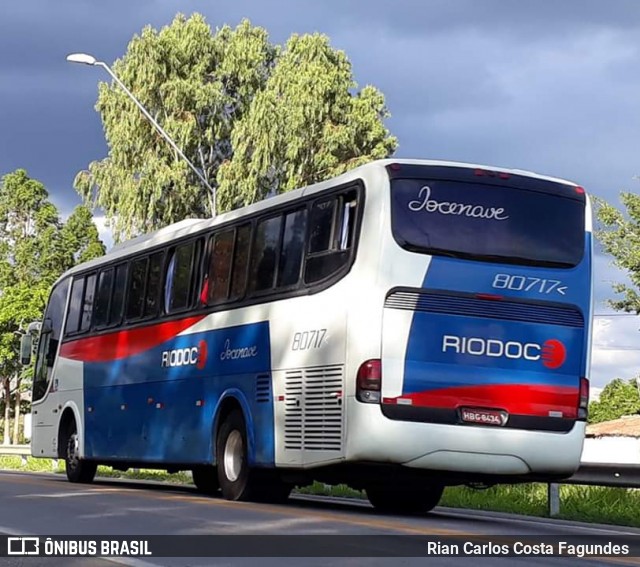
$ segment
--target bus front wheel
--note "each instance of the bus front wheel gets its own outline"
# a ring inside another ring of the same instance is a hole
[[[424,514],[432,510],[439,502],[443,492],[444,487],[440,485],[425,486],[405,485],[392,486],[386,485],[375,485],[367,488],[366,491],[369,501],[378,512],[390,514]]]
[[[75,483],[91,483],[95,476],[97,469],[97,464],[80,458],[79,453],[79,438],[76,426],[74,422],[67,431],[66,440],[64,444],[64,452],[66,475],[69,481]]]
[[[216,447],[216,456],[219,484],[223,497],[228,500],[251,500],[263,502],[282,502],[286,501],[292,489],[292,485],[283,481],[275,470],[257,469],[250,469],[248,462],[248,448],[245,422],[242,413],[238,410],[233,410],[222,424],[217,434]]]

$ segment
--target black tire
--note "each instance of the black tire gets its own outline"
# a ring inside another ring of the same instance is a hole
[[[66,475],[68,480],[73,483],[91,483],[94,479],[97,469],[97,463],[78,458],[78,434],[75,422],[73,422],[69,428],[65,437],[63,446],[65,463]]]
[[[192,468],[192,475],[194,484],[199,491],[204,494],[212,495],[218,492],[220,488],[218,480],[216,467],[205,465]]]
[[[386,514],[409,514],[414,515],[421,514],[425,514],[437,506],[443,493],[444,487],[439,485],[434,485],[426,487],[409,486],[389,486],[375,485],[367,488],[366,491],[369,501],[378,512]]]
[[[251,469],[248,465],[246,425],[242,414],[239,410],[235,410],[230,413],[222,424],[218,431],[216,442],[216,455],[219,485],[224,498],[228,500],[241,501],[282,502],[287,499],[293,486],[282,481],[274,470]]]
[[[216,458],[219,484],[223,497],[228,500],[249,500],[251,496],[250,472],[248,464],[246,430],[244,419],[240,411],[234,410],[227,417],[218,430],[216,441]]]

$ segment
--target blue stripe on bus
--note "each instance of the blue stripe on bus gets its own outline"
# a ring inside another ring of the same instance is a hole
[[[88,458],[103,459],[136,460],[149,462],[198,463],[210,462],[214,454],[213,425],[219,397],[232,390],[244,406],[251,451],[249,457],[252,464],[267,466],[275,463],[274,419],[272,396],[265,400],[265,378],[271,381],[270,341],[268,322],[252,324],[177,336],[140,354],[111,362],[84,363],[84,372],[86,435],[85,450]]]

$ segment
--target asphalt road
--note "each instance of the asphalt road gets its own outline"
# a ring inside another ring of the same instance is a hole
[[[199,495],[193,488],[141,481],[98,480],[92,485],[70,485],[62,475],[9,472],[0,472],[0,534],[15,536],[48,535],[89,536],[215,535],[219,536],[240,535],[300,535],[351,536],[340,540],[348,542],[360,557],[343,557],[332,559],[325,557],[259,557],[163,558],[158,556],[139,558],[0,558],[0,565],[23,566],[66,566],[111,567],[116,564],[138,567],[197,565],[244,566],[259,563],[261,567],[297,565],[422,565],[466,565],[472,562],[478,567],[488,565],[578,565],[640,565],[640,560],[626,557],[591,560],[581,559],[538,557],[503,558],[497,557],[462,558],[458,557],[427,557],[422,539],[427,537],[472,539],[479,542],[508,543],[511,537],[533,536],[531,540],[547,536],[587,536],[587,541],[599,536],[615,538],[623,534],[634,534],[640,539],[640,530],[526,518],[501,514],[472,512],[440,508],[423,517],[380,516],[365,503],[340,500],[294,497],[285,505],[231,502]],[[390,548],[406,554],[410,550],[414,557],[382,557]],[[253,550],[251,539],[243,539],[240,553],[250,556]],[[389,538],[389,536],[415,536],[411,538]],[[332,542],[331,537],[320,542]]]

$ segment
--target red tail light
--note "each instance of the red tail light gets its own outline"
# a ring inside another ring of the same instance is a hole
[[[374,359],[363,362],[357,371],[356,386],[356,397],[359,401],[367,403],[380,403],[381,377],[381,359]]]
[[[589,382],[587,378],[581,376],[580,380],[579,397],[578,415],[578,419],[582,419],[586,420],[588,416],[589,390]]]
[[[484,300],[496,301],[500,301],[504,299],[504,297],[500,295],[487,293],[476,293],[475,296],[476,298]]]

